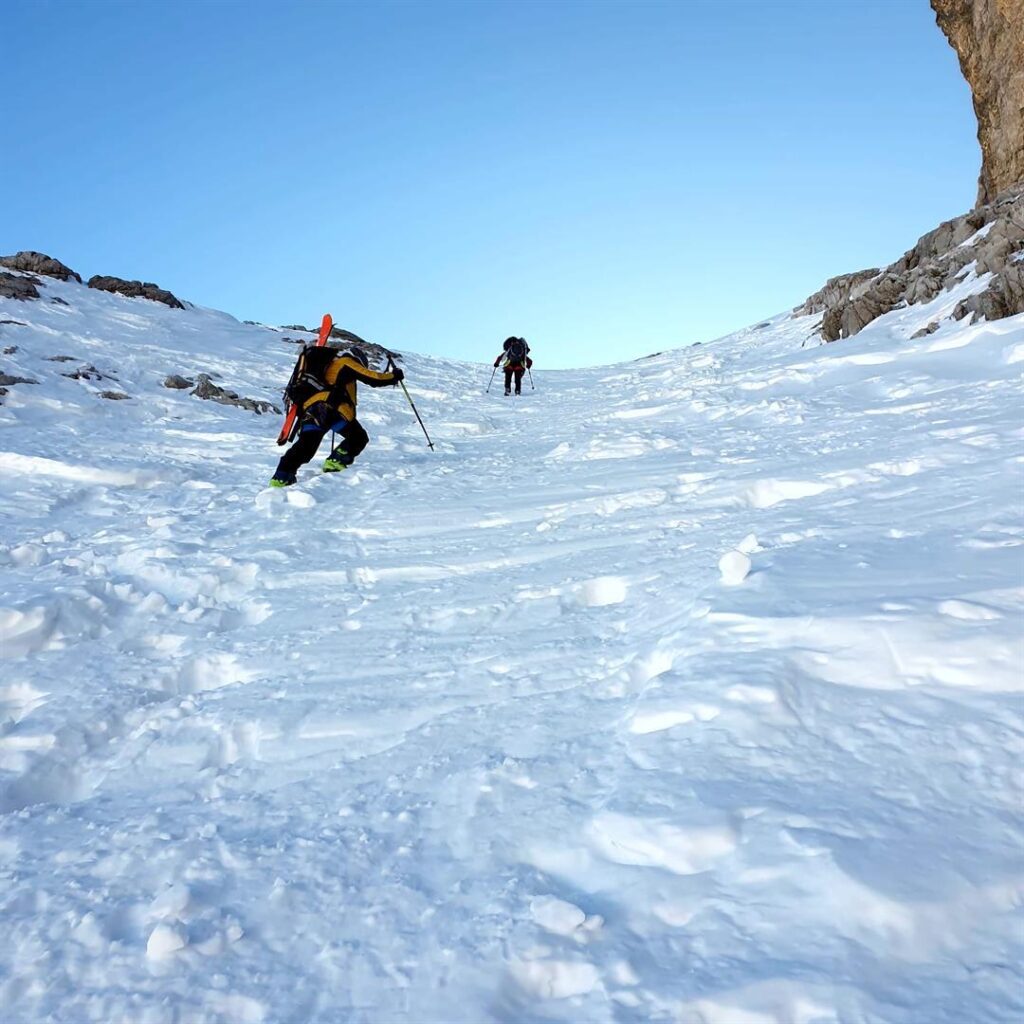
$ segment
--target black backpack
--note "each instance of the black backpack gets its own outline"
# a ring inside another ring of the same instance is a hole
[[[308,345],[303,348],[298,357],[290,379],[284,391],[283,396],[286,409],[295,405],[302,406],[311,397],[321,391],[330,391],[331,386],[326,381],[326,370],[338,355],[337,349],[329,346]]]
[[[523,364],[528,351],[528,347],[524,339],[520,338],[513,338],[507,341],[505,347],[505,353],[513,364]]]

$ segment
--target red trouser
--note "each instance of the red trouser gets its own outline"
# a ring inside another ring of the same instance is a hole
[[[513,374],[515,378],[515,390],[516,394],[520,394],[522,381],[525,371],[525,367],[521,365],[506,364],[504,369],[505,379],[505,391],[509,392],[511,389]]]

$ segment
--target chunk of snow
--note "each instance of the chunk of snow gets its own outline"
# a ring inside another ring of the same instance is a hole
[[[722,581],[726,586],[734,586],[743,582],[751,571],[752,564],[750,558],[741,551],[733,550],[723,555],[718,563]]]
[[[559,935],[570,935],[583,925],[586,919],[584,912],[574,905],[555,897],[546,896],[533,899],[530,905],[531,914],[535,922],[546,930]]]
[[[161,959],[185,948],[188,943],[187,937],[183,930],[175,925],[160,923],[152,931],[147,942],[146,953],[152,959]]]
[[[543,999],[564,999],[587,994],[599,986],[600,976],[596,968],[590,963],[559,960],[521,960],[512,962],[511,971],[513,976],[524,990],[535,997]]]
[[[577,588],[576,592],[579,603],[588,607],[602,607],[622,603],[626,598],[628,591],[628,582],[624,578],[616,576],[605,576],[586,581]]]

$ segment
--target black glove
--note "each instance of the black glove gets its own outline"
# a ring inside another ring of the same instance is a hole
[[[395,383],[401,382],[405,376],[404,372],[400,367],[394,366],[392,372],[394,377]]]

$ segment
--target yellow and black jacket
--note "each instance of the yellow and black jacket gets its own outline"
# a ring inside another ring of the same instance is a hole
[[[357,400],[357,383],[362,382],[371,387],[380,387],[395,384],[397,380],[392,372],[382,373],[367,368],[349,355],[341,355],[330,363],[323,377],[331,389],[317,392],[303,403],[304,413],[317,403],[326,402],[345,419],[350,421],[355,419]]]

